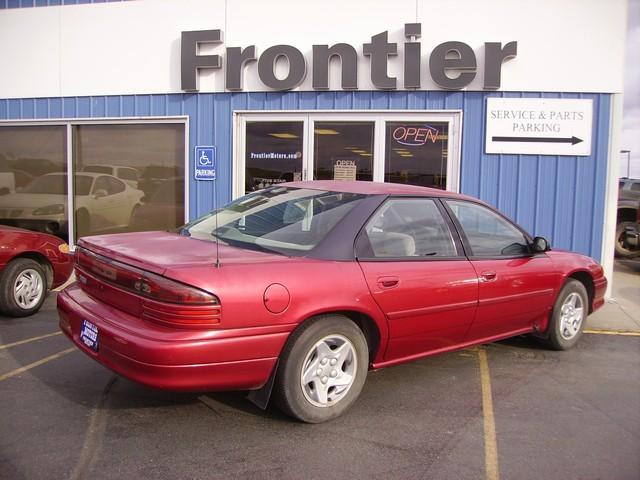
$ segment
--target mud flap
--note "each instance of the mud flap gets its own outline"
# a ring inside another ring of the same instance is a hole
[[[263,387],[257,390],[249,391],[246,398],[260,409],[265,410],[267,408],[272,391],[279,363],[279,359],[277,359],[276,363],[269,378]]]

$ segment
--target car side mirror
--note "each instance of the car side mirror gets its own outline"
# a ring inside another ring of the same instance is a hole
[[[534,253],[542,253],[551,250],[550,243],[543,237],[538,236],[533,239],[532,248]]]

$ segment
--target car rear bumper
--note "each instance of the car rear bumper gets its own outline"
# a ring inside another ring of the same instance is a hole
[[[61,329],[79,349],[95,360],[121,375],[139,383],[159,389],[189,391],[238,390],[250,390],[262,387],[268,379],[290,331],[290,326],[270,327],[263,329],[243,329],[196,332],[153,326],[145,330],[145,322],[92,299],[77,286],[73,284],[58,295],[58,309]],[[97,352],[90,349],[80,340],[80,332],[83,319],[97,326],[99,347]]]

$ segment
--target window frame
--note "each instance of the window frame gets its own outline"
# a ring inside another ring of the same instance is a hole
[[[498,210],[482,202],[474,201],[468,199],[448,197],[442,199],[442,203],[448,214],[453,224],[456,229],[465,251],[466,257],[470,260],[474,261],[487,260],[505,260],[523,258],[529,258],[541,255],[545,255],[544,252],[534,252],[532,248],[533,238],[527,231],[508,217]],[[490,256],[472,255],[473,250],[464,230],[460,222],[448,203],[450,201],[472,204],[484,208],[492,212],[512,226],[523,235],[526,241],[529,252],[516,255],[504,255]]]
[[[462,240],[454,223],[453,223],[449,213],[442,203],[441,199],[435,196],[393,195],[388,195],[375,209],[362,225],[354,239],[353,250],[355,260],[359,262],[422,262],[445,261],[466,261],[467,258]],[[456,252],[456,256],[404,257],[359,257],[357,248],[359,240],[366,232],[366,228],[369,223],[387,203],[394,200],[432,200],[441,216],[453,240]]]
[[[0,120],[0,127],[57,126],[66,127],[66,155],[67,191],[68,241],[71,251],[75,250],[75,242],[76,230],[74,210],[75,204],[73,200],[74,192],[74,176],[77,171],[74,161],[73,127],[80,125],[134,125],[157,124],[182,124],[184,128],[184,151],[185,193],[184,197],[185,215],[184,220],[186,224],[189,219],[189,171],[190,153],[189,130],[189,117],[185,115],[178,116],[119,117],[79,118],[32,119],[26,120]]]
[[[461,151],[463,111],[458,109],[442,110],[432,110],[233,110],[233,150],[232,172],[233,176],[232,199],[245,195],[246,122],[267,122],[300,121],[304,122],[303,155],[303,180],[311,180],[314,169],[314,131],[316,122],[374,122],[373,161],[373,181],[384,182],[385,173],[386,129],[386,122],[439,122],[448,123],[447,164],[447,177],[446,190],[459,192],[460,180]]]

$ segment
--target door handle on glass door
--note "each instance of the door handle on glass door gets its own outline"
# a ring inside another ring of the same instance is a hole
[[[485,271],[481,273],[480,277],[481,281],[487,282],[496,280],[497,274],[495,271]]]
[[[378,285],[382,288],[391,288],[396,287],[399,283],[399,278],[394,276],[387,276],[383,277],[379,277],[377,280]]]

